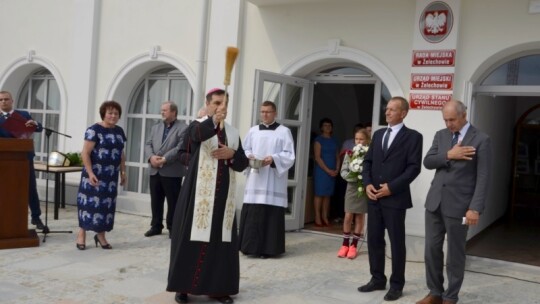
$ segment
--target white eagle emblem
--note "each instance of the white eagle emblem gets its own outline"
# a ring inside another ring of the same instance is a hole
[[[436,11],[434,12],[429,12],[425,18],[425,29],[426,33],[433,34],[440,34],[445,32],[446,31],[446,27],[447,17],[445,13]]]

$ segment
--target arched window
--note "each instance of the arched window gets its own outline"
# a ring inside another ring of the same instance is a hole
[[[59,127],[59,120],[61,111],[60,106],[60,92],[56,81],[52,74],[46,69],[42,68],[33,73],[26,79],[16,100],[16,108],[28,111],[34,120],[40,122],[43,126],[57,131]],[[47,156],[46,145],[46,137],[45,132],[34,134],[34,147],[36,154],[36,160],[45,161]],[[58,135],[53,133],[50,137],[49,147],[49,151],[58,150]]]
[[[127,125],[126,132],[128,137],[126,151],[126,163],[128,180],[126,190],[130,192],[143,193],[149,193],[149,186],[148,163],[144,156],[144,146],[149,136],[151,128],[153,125],[161,121],[160,107],[162,103],[168,100],[175,102],[178,107],[178,114],[177,119],[187,122],[191,120],[191,112],[193,94],[191,86],[185,76],[179,71],[172,67],[165,67],[152,72],[148,74],[141,80],[132,93],[128,107],[127,116]]]
[[[511,60],[501,65],[491,72],[480,84],[484,86],[507,85],[532,85],[536,86],[540,85],[540,62],[540,55],[530,55]]]

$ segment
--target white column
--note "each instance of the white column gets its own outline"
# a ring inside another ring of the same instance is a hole
[[[225,65],[226,50],[228,46],[240,47],[241,33],[241,26],[243,15],[243,0],[213,0],[211,8],[211,14],[209,30],[207,70],[206,77],[206,86],[205,91],[214,87],[224,87]],[[241,49],[231,76],[231,83],[228,90],[231,101],[229,105],[227,120],[230,123],[235,121],[235,117],[238,112],[236,109],[241,104],[234,98],[237,86],[239,86],[239,73],[236,73],[238,64],[242,55],[242,49]],[[238,126],[232,123],[232,125]]]
[[[101,0],[74,0],[72,19],[72,35],[71,39],[70,64],[69,79],[66,79],[68,95],[67,108],[63,110],[66,121],[66,133],[74,137],[66,142],[65,151],[79,151],[82,149],[83,141],[82,139],[84,132],[89,125],[99,119],[96,107],[96,77],[99,27]]]

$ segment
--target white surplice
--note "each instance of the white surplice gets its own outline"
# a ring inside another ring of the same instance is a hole
[[[294,143],[291,132],[288,128],[278,124],[277,128],[271,126],[267,129],[258,125],[251,128],[245,138],[244,143],[244,150],[247,157],[253,156],[258,159],[263,159],[268,156],[272,156],[273,160],[273,165],[260,168],[257,173],[253,172],[248,168],[248,175],[244,195],[244,203],[253,204],[263,204],[287,208],[287,185],[288,171],[293,165],[295,160]]]

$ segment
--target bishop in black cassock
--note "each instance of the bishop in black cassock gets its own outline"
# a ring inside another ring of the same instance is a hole
[[[213,297],[220,297],[238,294],[239,288],[239,258],[237,228],[235,213],[235,176],[234,171],[241,172],[248,166],[248,160],[242,147],[238,131],[227,123],[222,130],[216,125],[211,117],[206,117],[190,123],[180,150],[180,159],[189,167],[178,200],[173,223],[170,262],[167,291],[177,291],[177,297],[181,294],[206,295]],[[217,159],[211,155],[214,150],[223,145],[236,151],[231,159]]]

